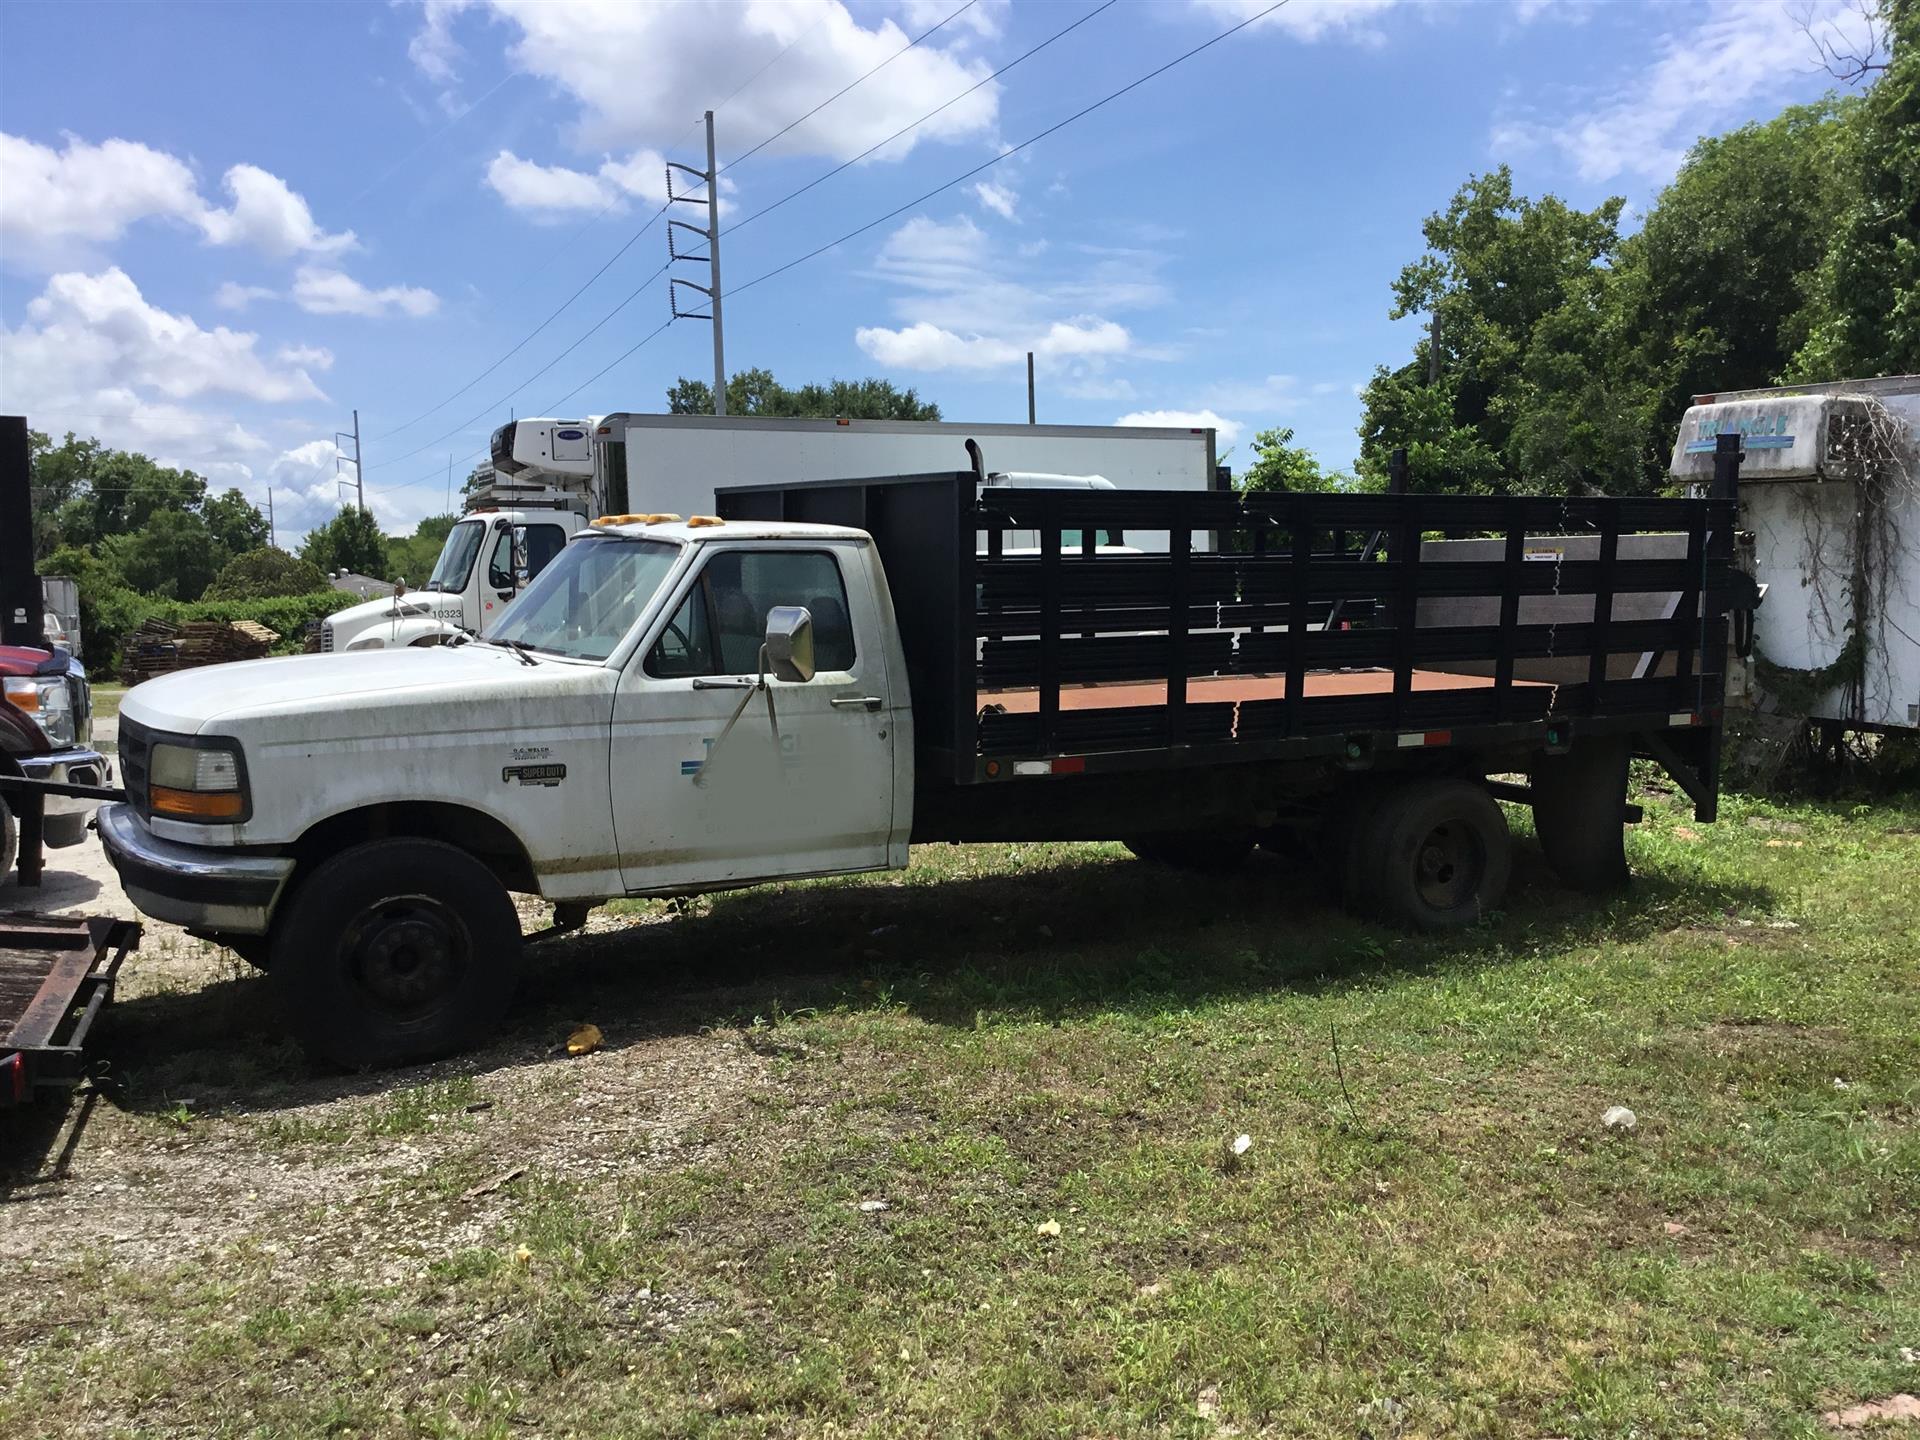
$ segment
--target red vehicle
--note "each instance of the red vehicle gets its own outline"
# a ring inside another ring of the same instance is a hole
[[[63,649],[0,645],[0,774],[17,775],[67,786],[111,786],[112,763],[92,746],[91,694],[83,667]],[[48,792],[44,798],[44,842],[54,847],[73,845],[84,839],[87,819],[98,802],[94,799]],[[12,869],[19,846],[20,827],[13,793],[0,789],[0,878]]]

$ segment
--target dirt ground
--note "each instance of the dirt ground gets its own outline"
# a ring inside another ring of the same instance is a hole
[[[21,1282],[41,1267],[66,1273],[82,1255],[110,1253],[116,1265],[159,1269],[252,1241],[294,1276],[351,1259],[357,1274],[374,1284],[396,1279],[452,1248],[487,1242],[490,1197],[515,1186],[699,1161],[767,1066],[737,1029],[675,1032],[594,1006],[533,981],[520,1024],[483,1051],[434,1066],[360,1077],[322,1071],[279,1036],[265,978],[229,953],[150,918],[95,1034],[96,1085],[68,1103],[57,1095],[19,1113],[0,1112],[0,1286]],[[52,852],[40,891],[0,884],[0,910],[31,909],[44,913],[136,915],[94,838]],[[595,911],[587,933],[534,947],[569,958],[590,952],[593,971],[631,954],[666,917],[616,917]],[[598,1020],[607,1041],[597,1053],[569,1058],[565,1042],[577,1023]],[[522,922],[530,933],[547,923],[547,907],[526,901]]]

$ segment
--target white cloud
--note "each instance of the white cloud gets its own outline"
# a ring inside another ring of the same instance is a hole
[[[571,140],[580,149],[621,153],[644,147],[694,153],[689,121],[740,82],[757,77],[729,101],[722,114],[721,155],[740,154],[868,72],[876,72],[769,147],[771,152],[851,158],[991,72],[988,63],[956,53],[982,33],[980,20],[996,25],[1003,6],[993,5],[969,27],[957,23],[909,51],[904,48],[914,36],[889,17],[862,24],[840,0],[734,0],[726,5],[631,4],[626,0],[583,0],[560,6],[543,0],[429,0],[409,51],[420,70],[439,85],[453,83],[461,52],[455,29],[463,12],[474,11],[505,22],[516,33],[508,57],[516,67],[556,86],[580,106]],[[884,158],[899,159],[921,142],[990,135],[997,116],[997,85],[984,85],[884,151]]]
[[[1387,12],[1401,6],[1404,0],[1293,0],[1256,23],[1253,29],[1272,28],[1286,31],[1296,39],[1311,42],[1330,37],[1345,37],[1375,44],[1386,37],[1378,22]],[[1192,0],[1196,7],[1222,20],[1233,22],[1246,20],[1269,7],[1273,0]]]
[[[508,205],[538,221],[556,221],[581,213],[596,214],[607,208],[623,209],[628,196],[653,206],[666,203],[665,157],[655,150],[642,148],[621,159],[606,159],[595,172],[539,163],[502,148],[488,165],[486,182]],[[734,187],[732,182],[722,178],[721,214],[731,214],[735,205],[725,197]],[[702,218],[695,207],[684,217],[697,225]],[[687,194],[693,182],[676,184],[676,193]]]
[[[285,364],[324,371],[331,369],[335,358],[330,350],[322,346],[284,345],[276,351],[275,358]]]
[[[542,212],[595,212],[606,206],[611,197],[604,193],[597,177],[560,166],[546,166],[524,159],[503,148],[494,158],[487,170],[487,182],[512,208]]]
[[[330,235],[319,228],[306,201],[277,176],[247,163],[230,167],[223,183],[233,202],[229,209],[206,208],[197,221],[210,240],[217,244],[244,244],[272,256],[285,257],[299,253],[334,254],[356,245],[353,231]]]
[[[1562,119],[1543,119],[1535,114],[1504,115],[1491,129],[1490,145],[1497,157],[1513,157],[1545,149],[1557,151],[1584,181],[1603,184],[1621,175],[1637,175],[1659,183],[1673,176],[1695,138],[1751,115],[1755,103],[1775,93],[1784,78],[1807,73],[1813,52],[1801,29],[1802,18],[1815,25],[1835,25],[1845,34],[1860,21],[1842,0],[1816,0],[1804,9],[1770,0],[1714,0],[1709,4],[1664,13],[1686,16],[1693,23],[1674,29],[1633,56],[1623,83]]]
[[[1080,317],[1056,322],[1023,339],[980,335],[962,336],[923,321],[895,331],[880,327],[861,327],[854,336],[859,348],[884,366],[897,369],[941,370],[952,369],[988,369],[1019,364],[1029,350],[1040,360],[1052,361],[1124,355],[1133,344],[1126,327],[1093,317]]]
[[[325,398],[302,365],[271,364],[256,351],[257,335],[220,326],[206,331],[189,318],[152,307],[126,272],[114,267],[93,276],[73,271],[52,276],[42,294],[27,305],[26,322],[16,330],[0,330],[0,356],[10,398],[31,413],[105,388],[152,391],[175,401],[220,391],[267,403]]]
[[[861,350],[888,368],[928,370],[985,370],[1019,366],[1028,350],[1064,383],[1085,388],[1112,361],[1150,356],[1113,312],[1150,307],[1165,297],[1156,273],[1162,257],[1143,251],[1066,244],[1047,252],[1009,256],[967,215],[944,222],[918,215],[890,234],[876,258],[876,272],[898,288],[891,307],[902,324],[860,326],[853,337]]]
[[[1016,220],[1017,193],[1002,184],[991,181],[981,181],[970,187],[982,205],[1010,221]]]
[[[179,158],[140,143],[115,138],[96,144],[68,135],[61,151],[12,134],[0,134],[0,236],[11,256],[33,263],[72,263],[72,243],[100,245],[118,239],[132,224],[148,218],[169,219],[197,229],[211,244],[246,245],[275,256],[336,253],[355,244],[352,231],[329,235],[315,223],[306,201],[279,178],[250,164],[234,165],[223,178],[233,204],[223,210],[203,198],[192,170]]]
[[[1159,410],[1137,411],[1119,417],[1114,423],[1121,426],[1180,428],[1184,429],[1211,428],[1217,431],[1217,444],[1223,447],[1234,443],[1244,427],[1238,422],[1221,416],[1211,409],[1195,410]]]
[[[227,280],[219,286],[213,297],[213,303],[221,308],[238,311],[245,309],[255,301],[275,298],[277,292],[268,287],[244,285]]]
[[[373,290],[341,271],[307,265],[296,273],[290,298],[302,309],[312,314],[342,314],[377,317],[396,312],[417,318],[432,314],[439,306],[439,298],[432,290],[399,284]]]

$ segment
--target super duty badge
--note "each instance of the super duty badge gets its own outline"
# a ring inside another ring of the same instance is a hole
[[[564,763],[543,763],[514,765],[503,767],[502,778],[504,783],[517,783],[524,786],[556,787],[566,778],[566,767]]]

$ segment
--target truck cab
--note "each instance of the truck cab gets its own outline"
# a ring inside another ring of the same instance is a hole
[[[528,891],[565,906],[629,894],[682,894],[779,878],[904,866],[912,814],[912,721],[903,656],[872,540],[846,527],[612,517],[580,531],[483,636],[409,653],[288,657],[178,673],[139,686],[122,701],[120,740],[128,801],[100,809],[101,838],[135,906],[271,963],[309,1048],[345,1064],[386,1063],[448,1049],[503,1004],[518,932],[507,890]],[[776,665],[767,616],[801,614]],[[393,904],[394,882],[415,897]]]
[[[569,498],[554,490],[512,497],[524,508],[481,507],[469,511],[450,530],[431,575],[418,590],[396,586],[396,594],[342,610],[322,620],[320,649],[327,653],[439,645],[460,632],[477,633],[493,621],[526,583],[543,571],[586,522],[577,511],[561,506]]]

